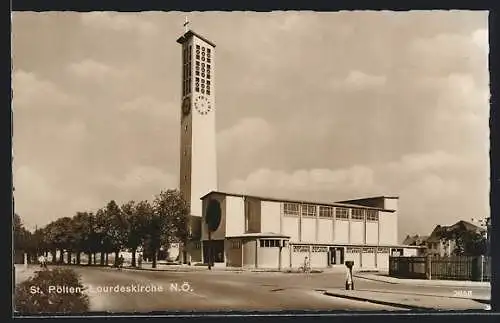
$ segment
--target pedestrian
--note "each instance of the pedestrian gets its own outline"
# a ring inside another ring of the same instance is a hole
[[[138,265],[138,267],[141,267],[142,265],[142,253],[139,253],[138,256],[138,261],[137,259]]]
[[[303,270],[305,273],[309,273],[310,271],[310,265],[308,257],[306,256],[304,259]]]
[[[124,260],[124,259],[123,255],[120,255],[119,257],[119,261],[118,263],[119,269],[123,268]]]
[[[42,268],[46,269],[47,267],[47,263],[46,259],[44,255],[41,255],[38,259],[41,269]]]

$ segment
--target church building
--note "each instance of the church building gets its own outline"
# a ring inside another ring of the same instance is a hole
[[[182,51],[180,170],[180,180],[179,187],[184,197],[190,204],[190,225],[191,239],[183,248],[182,261],[190,264],[211,262],[216,266],[287,269],[301,266],[307,258],[313,268],[340,266],[347,260],[353,260],[355,268],[378,269],[387,269],[390,255],[418,255],[420,246],[398,246],[398,197],[384,196],[345,201],[303,201],[274,197],[255,196],[219,191],[217,180],[216,135],[215,119],[216,109],[216,47],[213,42],[191,30],[187,30],[177,41],[181,46]]]

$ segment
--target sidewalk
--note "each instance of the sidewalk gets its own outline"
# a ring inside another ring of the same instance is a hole
[[[490,282],[465,281],[447,280],[434,280],[412,279],[402,279],[398,278],[390,277],[386,274],[376,273],[365,273],[359,272],[352,275],[358,278],[388,283],[395,284],[402,284],[418,286],[444,286],[467,287],[491,287]]]
[[[14,270],[13,274],[15,279],[15,283],[16,285],[22,282],[27,280],[35,275],[35,272],[41,270],[41,268],[37,265],[30,265],[26,267],[22,264],[15,264],[14,266]]]
[[[359,301],[363,301],[382,305],[386,305],[403,309],[420,310],[486,310],[489,305],[487,301],[479,301],[471,299],[455,297],[451,297],[440,295],[422,294],[399,291],[361,290],[354,290],[332,289],[324,292],[325,295],[349,299]]]

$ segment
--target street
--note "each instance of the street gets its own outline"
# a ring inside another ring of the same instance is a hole
[[[152,271],[125,269],[121,270],[99,267],[72,267],[80,275],[90,297],[91,311],[130,312],[173,311],[200,311],[241,310],[245,311],[308,310],[403,310],[405,309],[324,295],[323,290],[344,288],[344,273],[292,274],[260,272],[195,271],[191,272]],[[410,287],[399,284],[392,284],[362,279],[355,279],[356,290],[366,290],[407,291]],[[451,286],[410,286],[415,293],[436,293],[453,296],[458,288]],[[489,296],[491,289],[483,287],[467,287],[468,291],[477,296]]]

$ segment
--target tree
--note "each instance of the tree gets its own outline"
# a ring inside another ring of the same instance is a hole
[[[14,214],[13,222],[14,248],[14,256],[17,261],[21,261],[24,253],[30,253],[32,248],[31,247],[31,237],[32,235],[30,231],[26,229],[22,223],[21,217],[17,214]]]
[[[150,247],[153,253],[153,268],[156,268],[156,264],[157,252],[162,245],[168,248],[171,242],[183,242],[187,240],[188,233],[187,222],[187,218],[189,214],[189,209],[187,204],[178,190],[166,190],[168,191],[163,191],[155,197],[153,204],[153,215],[150,220],[149,226],[150,230]]]
[[[143,243],[145,239],[147,226],[147,221],[151,216],[153,212],[152,208],[148,201],[142,201],[137,204],[136,205],[134,201],[130,201],[121,207],[122,212],[128,224],[129,229],[127,235],[125,246],[131,250],[132,254],[132,266],[135,267],[136,265],[136,254],[137,250]]]
[[[453,252],[453,254],[457,255],[470,256],[475,256],[484,255],[486,252],[486,239],[480,232],[468,229],[468,228],[462,225],[458,225],[451,228],[444,233],[443,234],[442,239],[447,240],[454,241],[455,245]]]
[[[125,245],[127,241],[128,231],[128,224],[126,218],[123,214],[120,208],[113,199],[107,204],[105,212],[106,214],[106,219],[108,222],[108,229],[106,232],[107,242],[108,240],[111,250],[111,251],[115,253],[115,265],[118,265],[119,252]]]
[[[81,259],[81,252],[86,252],[89,256],[89,260],[91,257],[92,251],[96,248],[92,247],[95,245],[93,231],[93,217],[92,213],[86,212],[78,212],[72,219],[72,229],[74,233],[74,245],[76,253],[76,263],[80,265]]]
[[[109,236],[107,235],[107,231],[109,228],[109,220],[105,209],[99,209],[96,213],[94,221],[94,227],[95,247],[93,251],[94,257],[95,260],[95,254],[98,250],[101,255],[100,264],[104,266],[104,253],[108,253],[111,248],[111,244],[109,240]]]

